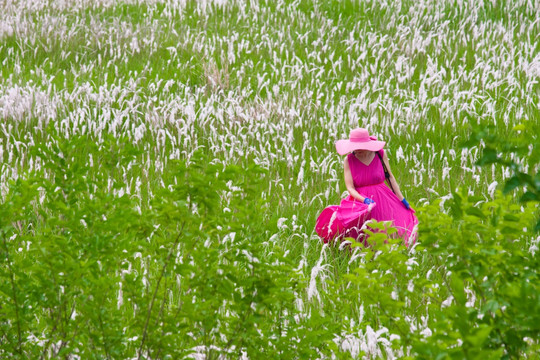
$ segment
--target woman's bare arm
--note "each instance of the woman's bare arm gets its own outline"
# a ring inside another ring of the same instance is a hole
[[[356,191],[353,180],[348,161],[348,157],[345,157],[344,164],[344,171],[345,183],[348,191],[351,196],[356,199],[362,202],[363,202],[365,198]]]
[[[390,176],[389,180],[392,186],[395,193],[398,197],[400,201],[404,199],[404,197],[401,192],[398,184],[392,172],[391,171],[386,153],[384,151],[383,160],[390,175]]]

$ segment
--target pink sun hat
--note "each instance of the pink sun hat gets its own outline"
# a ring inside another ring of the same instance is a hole
[[[352,129],[350,133],[349,139],[343,140],[339,140],[335,143],[337,152],[341,155],[345,155],[355,150],[361,150],[378,151],[384,148],[385,142],[383,141],[377,141],[377,138],[369,135],[369,133],[366,129],[362,128]]]

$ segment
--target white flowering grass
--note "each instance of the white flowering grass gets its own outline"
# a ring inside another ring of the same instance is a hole
[[[123,188],[114,190],[117,196],[136,196],[147,207],[153,189],[162,185],[171,159],[190,159],[195,151],[203,150],[214,163],[245,165],[253,162],[268,170],[267,186],[259,190],[268,201],[268,219],[277,221],[277,238],[269,234],[269,241],[282,241],[299,262],[308,282],[305,299],[319,298],[327,276],[338,276],[364,260],[356,251],[351,258],[341,259],[342,251],[324,248],[312,232],[316,217],[325,205],[338,204],[344,189],[341,158],[335,153],[334,140],[347,137],[351,127],[363,126],[385,141],[392,169],[411,205],[447,198],[458,185],[487,199],[510,175],[509,171],[474,167],[482,146],[462,150],[461,143],[469,138],[473,124],[494,125],[501,137],[522,121],[539,121],[540,33],[540,4],[536,1],[491,2],[409,1],[340,2],[186,1],[38,1],[20,0],[4,3],[0,18],[0,198],[6,194],[8,182],[48,161],[32,156],[32,148],[56,142],[46,128],[52,125],[64,138],[87,133],[100,145],[107,134],[134,144],[144,152],[127,167],[118,168],[109,182],[122,181]],[[361,349],[367,356],[394,357],[385,332],[368,327],[355,334],[340,334],[335,341],[355,357]],[[92,152],[88,156],[89,176],[100,170],[101,154]],[[416,256],[410,262],[429,276],[438,276]],[[121,282],[118,291],[118,308],[124,303]],[[537,239],[530,242],[530,253],[538,251]],[[142,258],[141,269],[150,272]],[[470,294],[470,305],[474,306],[474,294]]]

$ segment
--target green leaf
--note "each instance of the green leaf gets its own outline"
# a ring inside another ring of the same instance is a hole
[[[516,222],[517,222],[521,219],[517,216],[512,214],[505,214],[503,218],[504,218],[505,221]]]
[[[381,221],[372,221],[374,222],[370,222],[368,226],[370,227],[368,228],[375,229],[384,230],[385,228],[385,223]]]
[[[526,191],[520,199],[519,201],[525,203],[523,202],[536,201],[540,201],[538,194],[536,194],[530,191]]]
[[[370,236],[369,235],[368,241],[371,245],[384,243],[385,239],[386,241],[388,237],[384,232],[377,232]]]
[[[516,227],[508,226],[503,226],[502,230],[501,228],[501,233],[507,235],[511,235],[513,236],[519,233],[520,231],[520,229]]]
[[[507,194],[512,191],[516,188],[523,184],[522,183],[518,177],[518,176],[515,175],[509,179],[505,184],[503,191],[504,194]]]
[[[469,207],[468,209],[467,207],[466,213],[470,215],[475,216],[482,219],[486,219],[486,216],[479,208],[475,207]]]
[[[456,274],[452,274],[451,277],[451,283],[450,283],[453,293],[454,297],[458,305],[463,305],[465,304],[467,300],[466,295],[464,289],[464,283],[462,279]]]
[[[473,347],[477,348],[481,348],[484,343],[485,343],[491,332],[492,329],[493,328],[487,325],[481,325],[477,328],[473,329],[471,335],[467,336],[466,339]]]
[[[387,230],[388,235],[390,235],[398,232],[398,230],[394,227],[389,227]]]
[[[490,299],[483,305],[481,309],[482,313],[488,312],[495,313],[501,306],[496,300],[492,299]]]
[[[461,219],[463,215],[462,204],[462,199],[460,195],[455,192],[452,194],[453,196],[450,202],[450,215],[456,219],[457,220]]]
[[[477,165],[483,166],[499,162],[500,158],[499,158],[496,150],[490,147],[486,147],[483,152],[483,156],[478,160]]]

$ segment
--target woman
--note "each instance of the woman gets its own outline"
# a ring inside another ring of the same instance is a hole
[[[342,200],[341,204],[327,207],[318,218],[316,228],[318,234],[327,242],[337,237],[347,236],[358,238],[362,236],[359,230],[364,222],[369,219],[380,221],[391,221],[393,226],[398,230],[398,235],[405,239],[406,245],[410,241],[414,242],[418,221],[413,210],[402,194],[394,176],[390,170],[387,157],[383,149],[385,142],[379,141],[368,133],[367,129],[359,128],[351,131],[348,139],[336,141],[337,152],[341,155],[347,155],[344,160],[344,177],[349,196]],[[386,186],[385,179],[390,183],[391,189]]]

